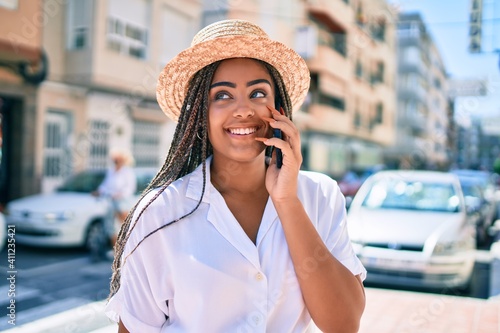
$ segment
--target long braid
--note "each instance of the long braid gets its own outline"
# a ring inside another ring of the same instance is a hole
[[[208,138],[208,104],[209,89],[214,74],[220,62],[216,62],[205,67],[195,74],[190,82],[186,98],[182,107],[172,142],[163,166],[145,190],[138,201],[125,220],[120,230],[115,247],[115,257],[112,265],[113,271],[111,281],[109,298],[116,294],[120,286],[121,268],[125,261],[146,238],[167,226],[177,222],[192,214],[200,206],[206,187],[206,167],[205,160],[214,152]],[[191,211],[175,220],[167,223],[152,231],[143,238],[122,261],[123,254],[125,245],[133,229],[144,212],[155,199],[174,181],[194,171],[202,163],[203,183],[200,198],[197,204]],[[280,74],[275,68],[265,62],[259,61],[266,67],[273,79],[276,89],[276,93],[280,95],[287,117],[292,118],[292,104]],[[132,218],[139,204],[146,194],[155,189],[159,189],[139,213],[132,225]]]
[[[113,271],[110,288],[110,298],[118,291],[120,284],[122,260],[125,245],[137,222],[147,208],[171,183],[194,170],[212,154],[212,148],[208,140],[208,94],[213,75],[219,63],[219,61],[204,68],[194,75],[189,87],[187,96],[184,102],[168,154],[162,167],[142,194],[140,199],[128,215],[119,232],[115,248],[115,257],[112,265]],[[201,202],[205,191],[206,183],[206,167],[203,163],[203,186],[199,201],[194,209],[180,218],[165,224],[147,235],[136,245],[129,255],[147,238],[157,231],[190,215],[197,209]],[[133,225],[131,226],[133,216],[143,197],[152,190],[159,188],[158,192],[151,199],[142,209],[137,216]]]

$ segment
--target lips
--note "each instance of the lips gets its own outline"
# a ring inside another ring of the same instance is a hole
[[[255,133],[257,131],[257,127],[249,127],[247,128],[232,128],[228,129],[228,132],[234,135],[247,135]]]

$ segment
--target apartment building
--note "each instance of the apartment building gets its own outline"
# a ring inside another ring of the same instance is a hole
[[[42,46],[42,31],[41,26],[43,22],[42,1],[16,0],[2,0],[0,4],[0,148],[0,212],[7,201],[14,199],[28,193],[33,193],[39,190],[38,181],[40,174],[35,170],[41,166],[37,164],[35,145],[37,138],[33,135],[38,119],[36,110],[37,90],[47,75],[47,58]]]
[[[450,162],[451,153],[448,143],[448,130],[453,117],[447,92],[448,87],[446,71],[439,52],[421,17],[418,13],[403,13],[399,15],[398,32],[398,86],[397,95],[398,103],[396,144],[385,152],[387,163],[393,167],[412,168],[435,168],[446,169]]]
[[[312,80],[309,100],[304,110],[307,119],[304,129],[306,167],[336,176],[344,174],[348,170],[362,170],[383,163],[383,148],[394,143],[395,109],[395,54],[396,50],[395,29],[395,14],[385,0],[365,1],[361,0],[327,1],[316,0],[307,2],[306,10],[310,23],[317,33],[317,46],[314,54],[308,58]]]
[[[350,169],[363,169],[383,162],[382,149],[394,142],[395,89],[395,16],[385,0],[297,0],[293,1],[275,0],[264,1],[250,0],[248,1],[219,2],[204,1],[203,25],[225,18],[240,18],[249,20],[261,25],[270,36],[293,48],[305,58],[311,71],[311,84],[309,96],[299,112],[293,116],[301,131],[304,160],[303,168],[324,172],[333,176],[340,176]]]
[[[161,111],[156,102],[155,92],[158,75],[165,64],[182,49],[188,46],[195,33],[200,27],[201,4],[194,0],[47,0],[29,4],[42,12],[43,20],[37,30],[50,65],[47,77],[34,91],[30,111],[33,115],[30,125],[23,128],[23,137],[31,138],[32,165],[31,178],[38,186],[37,190],[43,192],[50,191],[59,185],[67,176],[84,169],[99,169],[108,167],[110,150],[114,148],[128,149],[133,153],[136,167],[157,167],[161,165],[168,150],[175,126]],[[28,195],[30,191],[21,191],[19,195]],[[17,170],[10,170],[9,175],[15,174]]]

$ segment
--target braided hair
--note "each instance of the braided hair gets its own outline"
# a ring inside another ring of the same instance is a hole
[[[210,86],[215,72],[221,61],[206,66],[198,71],[189,82],[187,94],[182,107],[170,149],[162,167],[144,191],[138,201],[125,220],[119,232],[115,248],[115,256],[112,266],[113,272],[111,280],[109,298],[116,294],[120,286],[121,268],[126,262],[126,258],[134,252],[140,244],[153,234],[167,226],[177,222],[192,214],[200,206],[206,187],[206,167],[205,160],[214,152],[208,138],[208,102]],[[155,199],[159,197],[168,186],[178,179],[194,171],[202,163],[203,183],[200,198],[196,206],[188,213],[174,220],[163,225],[147,234],[132,250],[124,259],[123,256],[125,245],[132,231],[144,212]],[[279,72],[272,66],[265,62],[257,60],[266,67],[273,81],[275,88],[275,92],[281,99],[287,117],[291,119],[292,105],[281,76]],[[153,189],[160,189],[141,210],[132,224],[133,217],[137,208],[142,200]],[[269,153],[271,147],[267,147]]]

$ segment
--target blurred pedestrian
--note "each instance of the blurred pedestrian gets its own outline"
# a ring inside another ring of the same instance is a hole
[[[103,181],[93,195],[107,197],[111,200],[112,208],[112,216],[106,220],[106,231],[109,237],[111,245],[114,246],[116,242],[118,231],[125,220],[129,212],[134,205],[134,195],[136,191],[137,181],[133,170],[130,166],[134,163],[131,155],[128,151],[121,149],[113,149],[110,154],[111,160],[113,165],[107,170],[105,177]]]
[[[215,23],[203,29],[194,37],[192,45],[167,64],[160,77],[157,89],[158,102],[167,116],[178,122],[170,150],[163,166],[122,228],[117,240],[110,299],[105,312],[119,324],[119,332],[310,332],[315,324],[324,332],[357,332],[365,301],[362,282],[366,272],[353,251],[347,232],[345,202],[337,184],[330,177],[317,173],[300,171],[302,160],[299,131],[291,120],[292,112],[300,107],[308,91],[310,76],[306,63],[295,51],[276,41],[271,40],[261,28],[247,21],[229,20]],[[278,147],[282,154],[282,165],[278,164]],[[271,157],[265,154],[274,146]]]

